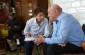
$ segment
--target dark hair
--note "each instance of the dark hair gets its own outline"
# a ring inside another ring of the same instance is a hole
[[[35,17],[39,12],[43,12],[45,15],[44,9],[43,9],[39,7],[34,9],[34,13],[33,13]]]

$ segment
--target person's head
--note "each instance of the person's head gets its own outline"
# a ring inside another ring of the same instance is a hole
[[[49,20],[54,21],[56,21],[58,17],[62,11],[62,8],[56,4],[53,5],[48,8],[48,14]]]
[[[41,8],[36,8],[34,11],[34,17],[36,17],[37,21],[42,22],[44,20],[45,16],[44,10]]]
[[[12,13],[9,14],[9,19],[12,20],[14,19],[14,14]]]

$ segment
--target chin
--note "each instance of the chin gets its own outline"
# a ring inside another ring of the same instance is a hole
[[[41,22],[43,21],[45,20],[41,20]]]
[[[53,20],[49,20],[52,22],[53,22]]]

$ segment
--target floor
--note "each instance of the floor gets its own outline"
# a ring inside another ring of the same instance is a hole
[[[25,55],[25,47],[23,46],[19,47],[18,47],[16,51],[12,52],[9,51],[5,52],[0,50],[0,55]],[[38,46],[38,48],[40,55],[45,55],[43,54],[43,50],[42,46]],[[38,52],[35,50],[37,50],[35,46],[33,49],[33,54],[31,55],[38,55]],[[85,53],[80,53],[82,54],[61,54],[64,55],[85,55]]]
[[[22,48],[16,48],[18,49],[12,52],[10,51],[5,52],[1,50],[0,53],[0,55],[25,55],[25,51],[23,46]]]
[[[0,50],[0,55],[25,55],[25,47],[23,45],[22,47],[18,47],[16,51],[10,52],[11,51],[3,52],[5,51]],[[38,47],[38,48],[40,55],[43,55],[43,49],[42,51],[41,46]],[[33,49],[33,54],[31,55],[38,55],[38,51],[37,53],[35,46]]]

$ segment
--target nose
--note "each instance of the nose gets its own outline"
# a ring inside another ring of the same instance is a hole
[[[45,16],[41,16],[42,20],[44,17]]]

